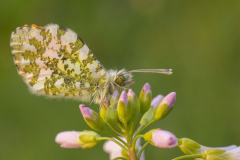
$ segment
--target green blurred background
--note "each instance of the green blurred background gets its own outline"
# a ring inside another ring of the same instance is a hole
[[[108,69],[120,69],[125,68],[129,70],[144,68],[172,68],[175,73],[171,76],[138,73],[134,74],[136,82],[132,87],[136,93],[139,93],[143,85],[148,81],[152,87],[153,95],[161,94],[165,95],[172,91],[177,92],[177,100],[171,114],[165,119],[155,124],[151,128],[156,127],[171,131],[178,137],[189,137],[204,145],[211,146],[224,146],[234,144],[240,145],[240,128],[238,124],[240,120],[240,62],[240,0],[201,1],[157,0],[113,0],[109,1],[93,0],[89,1],[71,0],[66,1],[60,0],[43,0],[39,1],[25,0],[0,0],[0,44],[1,48],[0,63],[0,160],[60,160],[73,159],[90,160],[94,159],[103,160],[108,159],[108,155],[102,149],[103,142],[99,144],[94,148],[85,150],[79,149],[63,149],[54,141],[56,133],[66,130],[80,130],[89,129],[81,116],[78,106],[81,102],[66,100],[47,99],[30,94],[25,84],[17,72],[14,64],[9,45],[10,34],[16,27],[28,24],[44,25],[54,23],[70,28],[79,34],[103,65]],[[178,148],[170,149],[158,149],[149,145],[145,152],[146,160],[169,159],[182,155]],[[94,104],[90,106],[98,110],[98,106]]]

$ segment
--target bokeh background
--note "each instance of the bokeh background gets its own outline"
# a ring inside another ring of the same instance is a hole
[[[66,130],[79,130],[90,129],[85,123],[78,108],[80,102],[69,100],[53,100],[31,95],[22,79],[17,73],[12,57],[9,45],[10,34],[16,27],[29,24],[45,25],[49,23],[55,23],[70,28],[79,34],[103,65],[108,69],[120,69],[125,68],[129,70],[144,68],[173,68],[174,74],[170,76],[153,74],[134,73],[136,83],[131,86],[137,94],[147,81],[152,87],[153,95],[161,94],[165,95],[172,91],[177,92],[177,100],[171,114],[165,119],[155,124],[151,127],[160,128],[171,131],[179,138],[184,137],[191,138],[202,144],[209,146],[225,146],[233,144],[240,145],[240,129],[239,125],[240,119],[240,11],[240,0],[201,1],[157,0],[113,0],[109,1],[93,0],[89,1],[77,0],[43,0],[39,1],[25,0],[0,0],[0,46],[1,50],[0,59],[0,160],[7,160],[68,160],[73,159],[90,160],[94,159],[103,160],[108,159],[108,154],[102,151],[103,142],[91,149],[84,150],[80,149],[63,149],[54,142],[55,136],[58,132]],[[159,149],[149,145],[145,152],[146,160],[169,159],[182,155],[178,148],[170,149]],[[99,107],[92,103],[91,107],[98,111]]]

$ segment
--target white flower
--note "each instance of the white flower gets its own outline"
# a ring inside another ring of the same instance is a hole
[[[230,145],[232,146],[212,148],[208,147],[201,147],[201,151],[205,154],[207,160],[208,159],[214,159],[231,160],[240,160],[240,147],[238,147],[235,145]],[[219,155],[219,151],[221,150],[223,151],[227,151],[225,152],[221,154],[221,152]],[[194,160],[204,160],[201,158],[197,158]]]
[[[81,148],[82,146],[81,147],[79,137],[81,133],[82,132],[74,131],[64,131],[66,132],[62,132],[58,133],[55,139],[56,143],[61,144],[59,145],[63,148]]]
[[[222,158],[228,160],[240,160],[240,147],[237,147],[237,148],[230,150],[225,153],[219,156]]]
[[[222,147],[212,147],[202,146],[202,144],[200,149],[202,153],[206,150],[213,150],[217,149],[220,150],[224,150],[229,151],[234,149],[238,147],[235,145],[228,146]]]

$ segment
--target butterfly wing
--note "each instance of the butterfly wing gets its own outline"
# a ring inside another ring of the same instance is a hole
[[[11,46],[14,59],[18,72],[23,78],[26,83],[34,94],[43,95],[54,97],[67,97],[77,99],[83,101],[90,101],[92,95],[96,92],[98,88],[102,88],[106,85],[107,77],[107,72],[89,49],[85,43],[80,39],[76,33],[69,29],[63,28],[55,24],[50,24],[44,27],[39,26],[33,25],[26,25],[19,27],[13,32],[12,31],[10,46]]]

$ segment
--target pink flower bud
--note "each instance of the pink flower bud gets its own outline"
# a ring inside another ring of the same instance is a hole
[[[108,108],[108,101],[107,100],[103,100],[102,103],[102,107]]]
[[[150,87],[149,83],[146,83],[143,87],[144,92],[145,96],[147,93],[151,93],[151,85]]]
[[[152,100],[151,105],[151,107],[152,105],[155,109],[156,107],[160,102],[164,96],[163,95],[159,95],[157,96]]]
[[[120,96],[119,101],[119,102],[122,101],[123,102],[125,107],[128,105],[128,98],[127,94],[125,90],[123,90]]]
[[[117,112],[119,120],[123,123],[128,122],[132,117],[132,109],[131,105],[128,104],[128,98],[127,94],[125,90],[123,90],[120,96],[117,107]]]
[[[151,104],[152,98],[151,86],[147,83],[143,86],[143,88],[140,93],[139,99],[140,105],[140,111],[142,115],[149,110]]]
[[[176,98],[176,92],[173,92],[169,93],[166,97],[165,96],[161,102],[161,104],[168,104],[166,105],[170,108],[174,105]]]
[[[128,100],[130,103],[129,102],[131,109],[132,107],[132,115],[130,115],[134,118],[131,120],[135,121],[133,120],[136,119],[138,112],[139,114],[140,109],[140,105],[138,97],[136,95],[132,89],[129,89],[128,92]]]
[[[93,119],[92,110],[83,104],[79,104],[81,105],[79,107],[82,114],[84,118],[88,118]]]
[[[168,131],[164,130],[157,129],[159,130],[155,130],[152,134],[152,138],[151,140],[154,145],[159,148],[172,148],[176,146],[177,146],[178,142],[176,137],[175,136],[175,135]]]
[[[112,98],[116,100],[116,97],[117,99],[119,92],[118,94],[118,90],[115,90],[112,96]]]
[[[88,107],[82,104],[81,103],[79,107],[84,119],[86,122],[92,129],[97,130],[104,130],[104,122],[103,120],[98,113],[92,110]],[[104,117],[103,114],[102,116]]]
[[[78,143],[80,142],[79,137],[81,132],[75,131],[64,131],[66,132],[62,132],[58,133],[55,139],[56,143],[61,144],[59,145],[63,148],[81,148],[81,145]]]
[[[128,90],[128,95],[129,97],[133,97],[135,94],[133,90],[131,89]]]
[[[111,96],[109,103],[110,101],[110,106],[115,106],[117,104],[119,97],[119,95],[118,90],[115,90],[112,96],[112,98]]]

